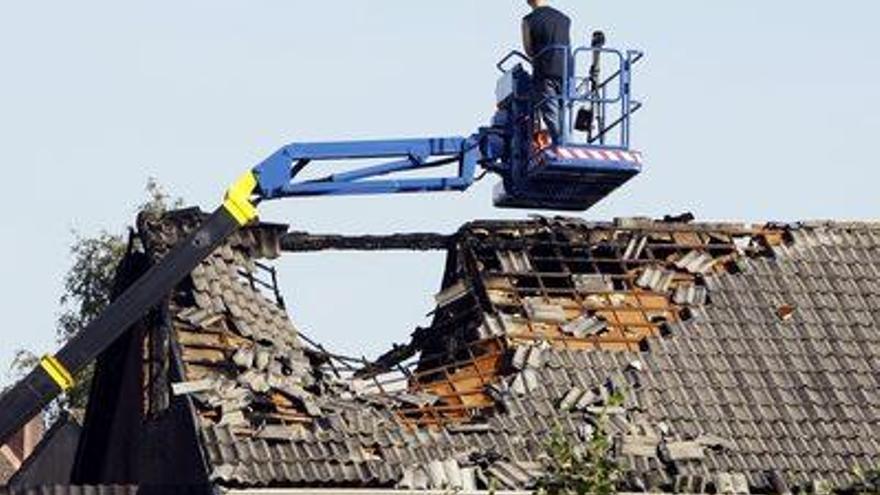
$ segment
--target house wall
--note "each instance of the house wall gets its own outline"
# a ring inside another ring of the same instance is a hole
[[[140,324],[125,334],[99,357],[80,444],[75,461],[71,482],[77,485],[204,485],[207,479],[206,470],[199,454],[199,442],[186,398],[175,398],[159,411],[151,409],[153,402],[149,388],[145,389],[145,363],[149,355],[144,349],[165,332],[164,311],[158,310],[145,317]],[[142,253],[129,254],[120,269],[120,279],[129,282],[136,280],[148,265]],[[162,377],[162,381],[179,376],[172,359],[172,365],[162,370],[170,376]]]
[[[39,414],[32,419],[4,445],[0,446],[0,486],[5,485],[16,471],[20,468],[25,461],[33,452],[35,448],[42,438],[45,430],[43,414]]]
[[[42,441],[36,446],[34,451],[15,474],[8,480],[9,487],[18,490],[22,490],[34,487],[52,484],[64,484],[69,483],[73,463],[79,440],[81,429],[76,421],[65,415],[58,419],[44,436]]]

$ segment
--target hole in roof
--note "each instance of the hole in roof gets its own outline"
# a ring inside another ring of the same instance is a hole
[[[376,358],[391,348],[393,344],[409,342],[411,333],[418,327],[431,325],[428,315],[435,307],[433,295],[439,291],[445,266],[446,253],[441,251],[424,253],[402,252],[334,252],[285,254],[273,263],[278,273],[278,284],[287,306],[287,312],[298,329],[333,352],[356,357]]]

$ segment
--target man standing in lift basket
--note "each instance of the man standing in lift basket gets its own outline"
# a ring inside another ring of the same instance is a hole
[[[553,142],[557,144],[560,137],[560,101],[570,47],[570,38],[571,20],[563,13],[547,5],[547,0],[526,0],[532,9],[531,13],[524,17],[522,25],[524,50],[532,60],[534,100],[538,106],[538,111],[545,124]],[[548,48],[563,45],[565,49]]]

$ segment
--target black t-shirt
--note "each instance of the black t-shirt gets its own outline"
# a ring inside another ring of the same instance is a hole
[[[547,46],[560,45],[571,46],[570,36],[571,20],[563,13],[549,6],[545,6],[535,9],[523,19],[531,40],[532,56],[537,57]],[[560,78],[564,76],[566,53],[560,50],[549,50],[541,56],[533,60],[535,77],[547,77]]]

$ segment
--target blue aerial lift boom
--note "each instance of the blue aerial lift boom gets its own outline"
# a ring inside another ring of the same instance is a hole
[[[642,106],[631,98],[631,67],[641,59],[641,53],[632,51],[625,53],[600,46],[601,39],[594,39],[593,46],[571,50],[564,46],[551,46],[544,51],[563,50],[569,53],[568,77],[563,82],[559,128],[562,132],[558,143],[535,144],[540,123],[535,110],[541,103],[532,97],[532,78],[522,65],[531,63],[527,55],[513,51],[497,65],[502,74],[496,92],[498,109],[490,125],[467,137],[324,143],[298,143],[283,147],[253,169],[256,180],[256,195],[263,200],[299,196],[406,193],[411,192],[462,191],[473,185],[478,168],[495,173],[503,179],[496,191],[495,206],[506,207],[569,210],[586,210],[641,171],[641,154],[630,148],[630,116]],[[310,180],[298,180],[301,172],[315,161],[348,160],[386,159],[390,161]],[[457,173],[441,177],[398,177],[403,173],[438,168],[457,164]],[[598,80],[598,66],[602,53],[616,62],[617,70],[603,82]],[[582,75],[579,70],[588,55],[593,61]],[[612,113],[617,118],[609,125],[604,125],[605,118]],[[522,62],[508,69],[504,65],[516,59]]]
[[[569,56],[559,99],[561,136],[551,143],[543,132],[535,110],[544,102],[533,99],[529,57],[515,50],[497,64],[501,74],[497,88],[497,111],[490,124],[469,136],[402,140],[291,144],[282,148],[242,176],[227,192],[224,203],[194,232],[128,288],[106,310],[53,356],[44,357],[37,368],[0,397],[0,445],[56,396],[74,386],[74,375],[87,365],[171,291],[192,270],[235,231],[256,220],[259,202],[289,197],[386,194],[467,190],[475,181],[478,170],[496,174],[502,179],[496,187],[495,204],[500,207],[569,210],[586,210],[639,173],[642,165],[641,154],[630,147],[630,116],[642,106],[631,97],[631,69],[642,57],[642,53],[604,48],[604,34],[595,33],[590,47],[550,46],[536,57],[561,49]],[[361,162],[378,162],[305,180],[300,174],[316,162]],[[445,167],[455,170],[440,176],[417,175]],[[611,61],[613,73],[602,80],[600,66]]]

